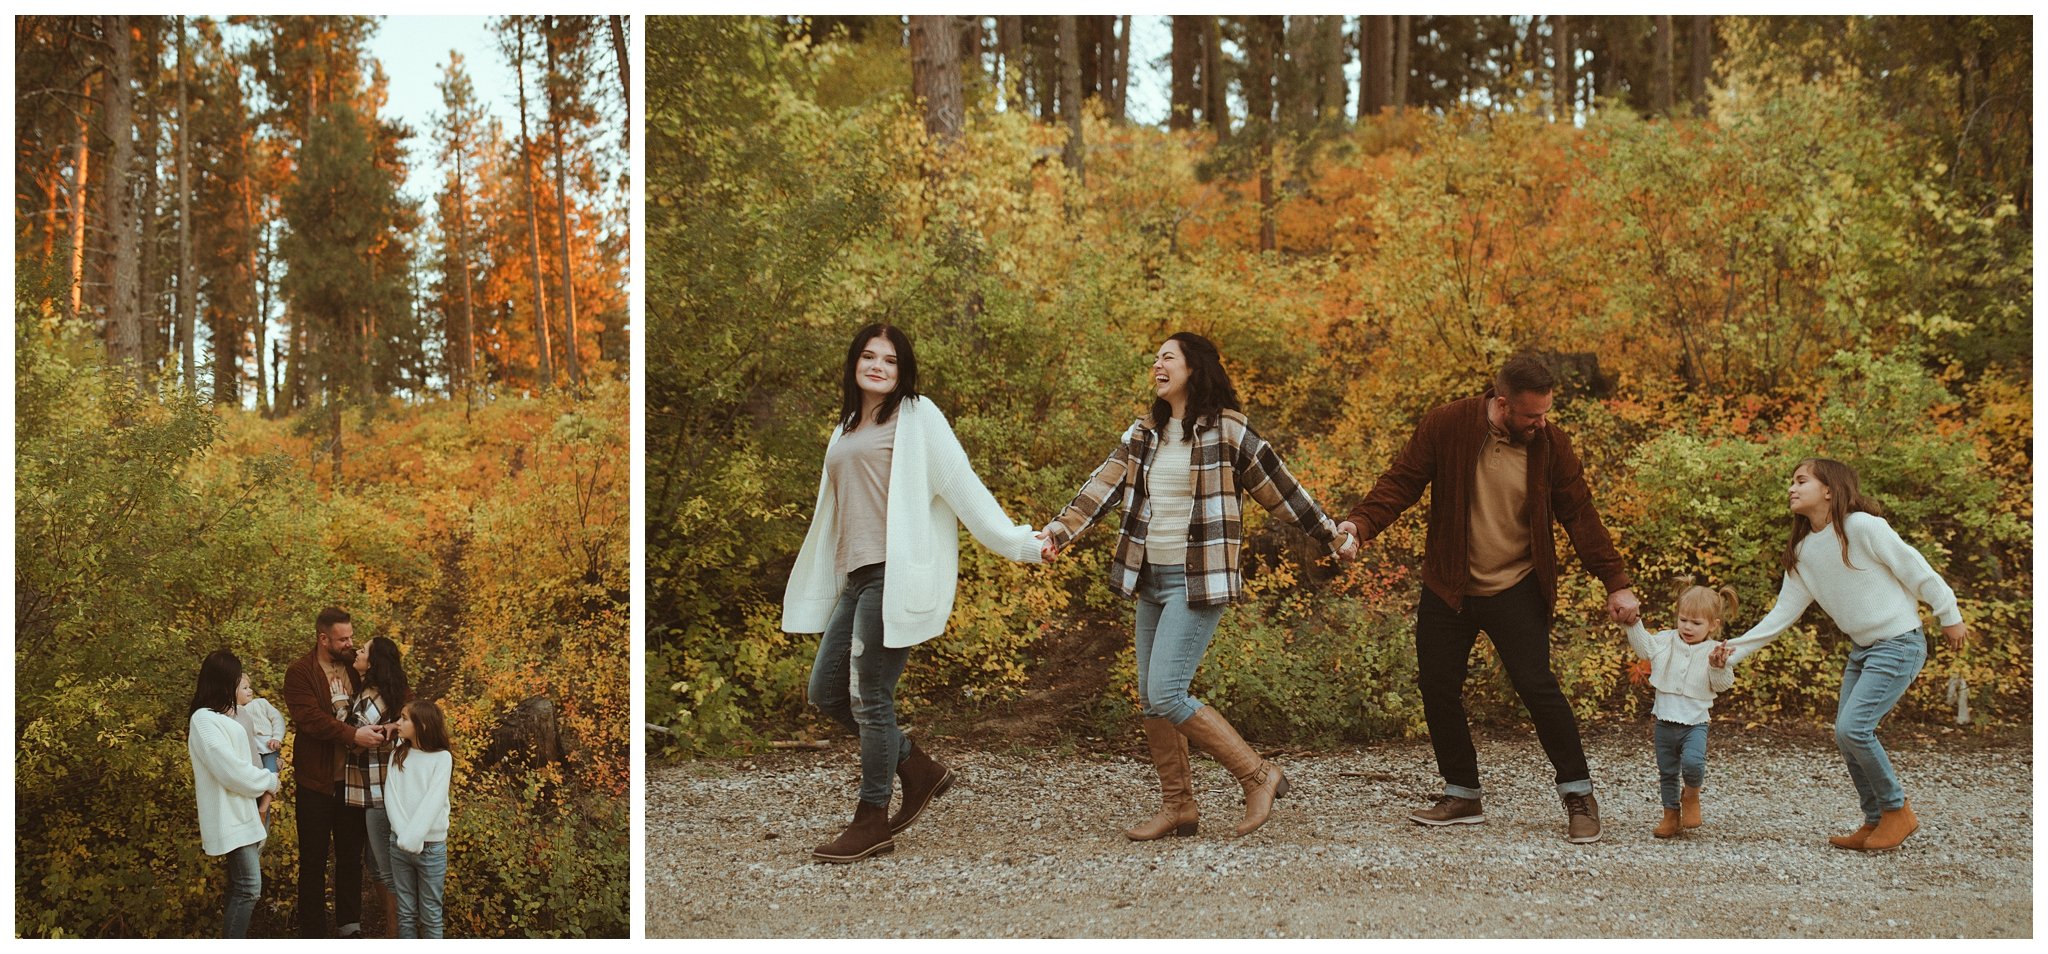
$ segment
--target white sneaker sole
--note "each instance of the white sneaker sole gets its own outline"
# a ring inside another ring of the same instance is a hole
[[[1428,819],[1412,813],[1408,818],[1415,823],[1435,827],[1463,824],[1481,824],[1485,822],[1484,814],[1478,815],[1464,816],[1443,820]]]

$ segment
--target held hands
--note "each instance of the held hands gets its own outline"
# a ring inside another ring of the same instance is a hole
[[[1625,625],[1636,623],[1640,615],[1640,603],[1631,588],[1623,588],[1608,594],[1607,608],[1613,621]]]
[[[1348,561],[1356,559],[1360,549],[1358,530],[1354,522],[1346,520],[1337,524],[1338,540],[1342,542],[1336,550],[1336,554],[1339,559]]]
[[[353,743],[357,748],[371,749],[380,746],[386,738],[381,726],[363,726],[356,729]]]
[[[269,751],[279,751],[281,748],[281,739],[270,739],[267,744]]]
[[[1731,654],[1731,649],[1726,641],[1721,641],[1709,655],[1708,660],[1710,665],[1714,668],[1725,668]]]
[[[1043,562],[1050,563],[1057,557],[1058,551],[1049,534],[1045,530],[1034,532],[1034,536],[1041,544],[1041,558]]]

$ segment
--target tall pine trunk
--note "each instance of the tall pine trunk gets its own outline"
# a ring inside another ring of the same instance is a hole
[[[138,386],[143,381],[142,352],[140,253],[141,225],[128,179],[135,156],[133,121],[133,51],[129,17],[112,15],[101,18],[110,50],[110,66],[104,114],[104,134],[113,142],[108,156],[109,174],[105,176],[107,224],[112,240],[112,269],[108,299],[106,334],[108,357],[116,364],[124,365]]]
[[[1171,19],[1171,43],[1169,55],[1169,109],[1168,125],[1170,130],[1186,130],[1193,128],[1196,109],[1196,74],[1200,59],[1201,37],[1196,17],[1175,14]]]
[[[1223,72],[1223,56],[1221,48],[1221,22],[1217,16],[1205,16],[1200,21],[1203,37],[1203,64],[1201,68],[1202,84],[1205,101],[1204,119],[1214,131],[1219,143],[1229,140],[1231,127],[1227,93],[1228,85]]]
[[[927,133],[942,146],[950,144],[958,139],[964,127],[964,106],[959,63],[958,35],[953,17],[913,15],[909,19],[909,48],[913,94],[923,111],[924,127]]]
[[[557,75],[557,48],[560,23],[551,18],[551,28],[545,36],[548,74],[549,122],[553,143],[560,243],[559,252],[565,326],[564,342],[567,370],[572,386],[580,389],[583,382],[578,351],[578,338],[574,281],[574,260],[571,254],[569,208],[566,192],[566,162],[562,127],[565,123],[560,102],[562,78]]]
[[[1560,122],[1571,123],[1574,118],[1574,68],[1569,19],[1567,15],[1551,15],[1552,28],[1554,99],[1554,118]]]
[[[178,304],[177,333],[180,341],[184,387],[197,393],[196,364],[196,291],[193,286],[190,160],[190,99],[188,94],[189,54],[184,17],[176,17],[178,70],[177,158],[179,231],[178,236],[179,265],[177,282]]]
[[[1065,165],[1073,171],[1079,181],[1085,185],[1084,144],[1083,139],[1080,48],[1078,32],[1078,17],[1070,15],[1058,16],[1060,91],[1060,112],[1069,132],[1064,155]]]
[[[1413,45],[1411,15],[1399,15],[1394,18],[1395,24],[1391,64],[1393,72],[1391,98],[1391,105],[1398,111],[1406,107],[1411,68],[1410,54]]]
[[[1247,73],[1245,77],[1245,97],[1248,109],[1246,132],[1254,136],[1257,150],[1257,191],[1259,206],[1259,247],[1262,252],[1277,249],[1275,214],[1277,203],[1274,179],[1275,102],[1274,87],[1277,54],[1284,37],[1284,19],[1279,16],[1261,15],[1247,18]]]
[[[1002,98],[1004,110],[1015,111],[1020,108],[1021,97],[1026,87],[1023,65],[1023,32],[1021,15],[1002,15],[997,18],[998,38],[998,55],[1001,62],[1002,78]]]
[[[528,122],[527,88],[524,81],[526,18],[520,17],[515,28],[516,48],[514,62],[519,96],[521,174],[526,200],[533,303],[535,347],[537,358],[538,390],[545,392],[554,386],[549,327],[546,312],[546,287],[542,273],[538,213]]]
[[[91,150],[89,109],[83,107],[77,111],[77,137],[74,144],[74,171],[69,200],[69,270],[71,311],[74,316],[83,316],[83,293],[87,240],[86,229],[91,181],[89,174]],[[91,80],[89,76],[81,85],[81,104],[91,104]]]
[[[625,108],[621,117],[623,142],[630,151],[631,127],[630,91],[631,85],[628,49],[624,26],[624,16],[612,15],[608,17],[610,35],[620,80],[621,100]]]
[[[1692,27],[1690,40],[1691,62],[1689,93],[1696,116],[1703,118],[1708,115],[1709,109],[1707,85],[1712,59],[1712,17],[1707,15],[1692,16]]]
[[[1671,15],[1657,15],[1653,17],[1654,27],[1654,48],[1652,90],[1652,111],[1658,115],[1667,117],[1671,114],[1673,102],[1673,56],[1674,52],[1673,19]]]

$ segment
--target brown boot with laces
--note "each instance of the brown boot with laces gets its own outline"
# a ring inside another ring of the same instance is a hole
[[[1430,807],[1411,812],[1407,818],[1416,823],[1433,826],[1444,826],[1458,824],[1479,824],[1485,821],[1480,799],[1460,797],[1446,793],[1438,796]]]
[[[1590,792],[1583,794],[1568,794],[1563,796],[1568,818],[1568,842],[1574,844],[1586,844],[1597,842],[1601,836],[1601,825],[1597,801]]]

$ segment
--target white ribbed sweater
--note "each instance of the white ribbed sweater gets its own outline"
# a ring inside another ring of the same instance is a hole
[[[1843,520],[1851,566],[1843,562],[1841,543],[1832,526],[1806,536],[1799,545],[1795,571],[1786,573],[1775,605],[1769,613],[1746,633],[1729,641],[1731,665],[1767,645],[1798,620],[1807,607],[1817,602],[1833,621],[1860,648],[1920,628],[1919,602],[1927,603],[1943,627],[1962,622],[1957,597],[1918,550],[1905,542],[1881,516],[1854,512]]]

